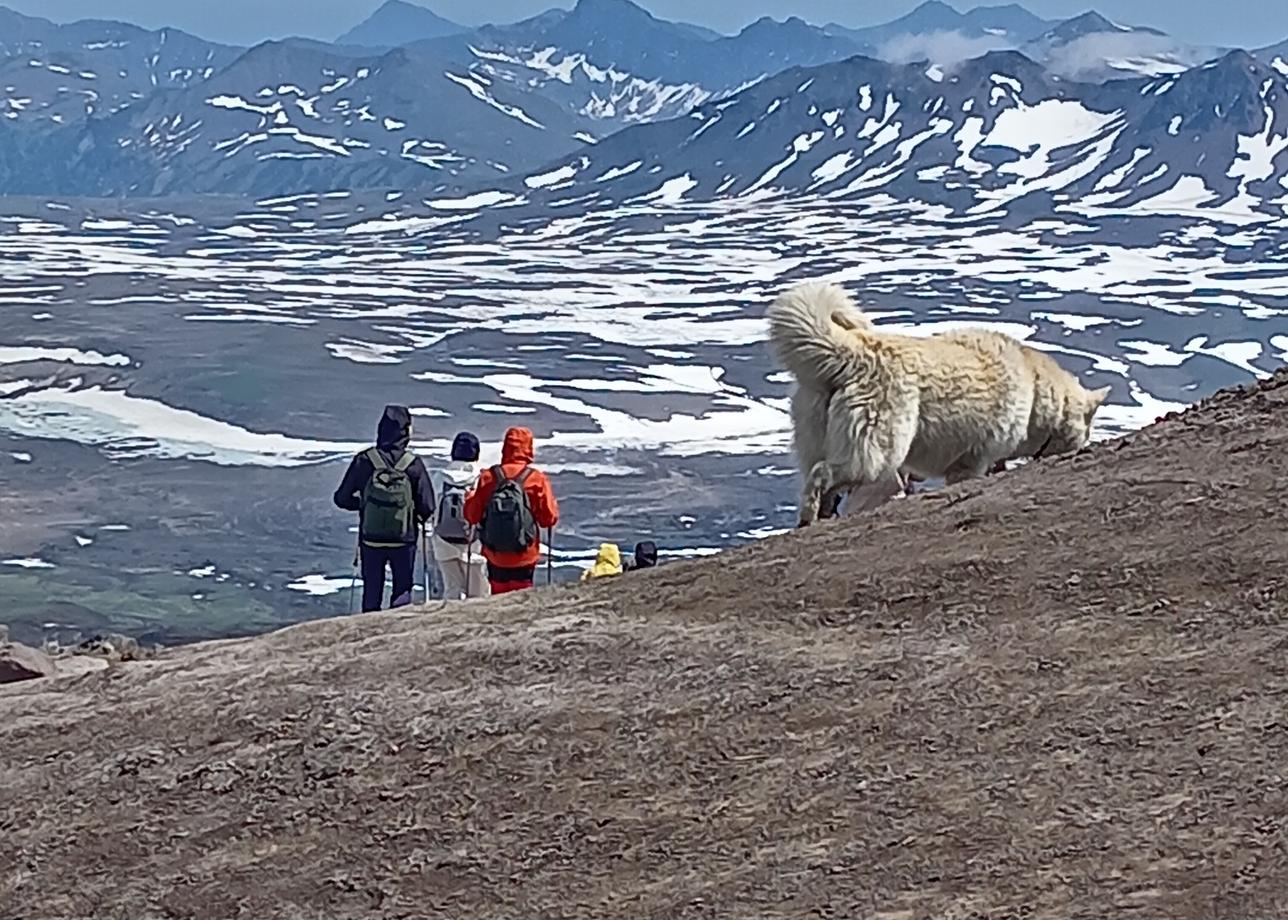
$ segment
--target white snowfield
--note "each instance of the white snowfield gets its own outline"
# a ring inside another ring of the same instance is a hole
[[[292,466],[335,459],[360,449],[366,445],[293,438],[282,434],[254,432],[152,399],[131,396],[119,391],[77,386],[81,381],[73,380],[64,385],[32,390],[0,401],[0,430],[21,436],[65,440],[97,447],[116,458],[152,456],[167,459],[196,459],[220,465]]]
[[[662,457],[745,456],[750,469],[791,469],[785,378],[764,349],[763,308],[787,283],[825,277],[852,289],[877,321],[919,334],[965,326],[994,328],[1024,339],[1116,391],[1098,420],[1097,437],[1134,429],[1185,403],[1174,376],[1165,395],[1154,392],[1160,370],[1200,387],[1212,366],[1250,378],[1268,373],[1288,352],[1288,272],[1275,246],[1288,230],[1286,218],[1231,226],[1194,209],[1187,218],[1149,224],[1135,245],[1099,232],[1089,219],[1054,215],[1020,227],[987,213],[966,221],[914,201],[898,202],[878,187],[844,205],[818,195],[736,198],[710,203],[686,201],[692,177],[662,175],[654,195],[612,211],[558,216],[479,240],[457,222],[431,223],[354,234],[307,225],[292,234],[263,221],[276,209],[307,204],[305,199],[277,199],[244,216],[240,234],[207,230],[184,254],[171,251],[171,221],[119,221],[95,230],[15,220],[0,225],[36,231],[0,233],[0,257],[11,269],[0,282],[0,302],[21,301],[29,312],[54,316],[40,323],[40,345],[0,344],[0,431],[14,437],[64,440],[94,447],[110,457],[188,459],[229,466],[292,466],[337,461],[365,445],[308,431],[270,431],[183,407],[182,390],[158,397],[144,384],[46,376],[29,362],[107,370],[149,365],[106,339],[85,349],[59,307],[78,280],[127,271],[142,291],[182,282],[167,298],[88,294],[78,310],[152,310],[157,328],[224,321],[284,331],[328,387],[376,371],[400,386],[427,426],[426,452],[442,452],[458,424],[498,435],[511,420],[533,421],[552,463],[580,464],[599,475],[632,469],[614,459],[617,450],[643,450]],[[504,203],[486,196],[457,206],[485,210]],[[1071,116],[1061,131],[1096,130]],[[1263,166],[1254,154],[1246,167],[1255,175]]]
[[[128,356],[121,354],[104,355],[95,351],[83,351],[79,349],[66,347],[44,347],[0,345],[0,365],[47,361],[89,366],[125,367],[131,365],[131,360]]]
[[[520,54],[504,50],[470,47],[471,52],[479,59],[481,72],[491,76],[499,75],[524,82],[557,82],[579,91],[585,100],[580,109],[581,114],[596,120],[617,120],[629,124],[677,116],[709,99],[713,95],[710,90],[691,83],[669,84],[659,80],[648,80],[608,67],[595,66],[583,52],[567,53],[552,46]]]

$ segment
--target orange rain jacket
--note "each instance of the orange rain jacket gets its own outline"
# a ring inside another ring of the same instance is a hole
[[[548,479],[541,471],[533,468],[523,486],[537,524],[542,529],[552,528],[558,524],[558,506]],[[503,443],[501,469],[507,477],[513,479],[533,463],[534,455],[533,434],[528,428],[516,427],[508,430]],[[467,522],[475,526],[481,525],[487,505],[497,485],[493,469],[489,467],[481,473],[475,489],[467,495],[463,513]],[[482,552],[485,558],[498,568],[520,568],[535,565],[541,557],[541,543],[539,535],[537,541],[520,553],[495,552],[483,546]]]

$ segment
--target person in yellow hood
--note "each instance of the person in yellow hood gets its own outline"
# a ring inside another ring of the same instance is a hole
[[[603,543],[600,547],[596,561],[593,566],[582,573],[581,580],[585,581],[622,574],[620,551],[617,545],[612,543]]]

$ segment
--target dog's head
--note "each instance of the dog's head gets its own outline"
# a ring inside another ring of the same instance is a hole
[[[1075,381],[1075,386],[1069,389],[1058,423],[1044,452],[1045,455],[1055,455],[1079,451],[1090,442],[1095,415],[1112,391],[1109,385],[1090,391]]]

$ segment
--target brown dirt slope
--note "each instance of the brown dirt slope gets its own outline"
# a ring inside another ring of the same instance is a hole
[[[363,617],[299,627],[258,639],[198,646],[58,684],[34,683],[0,691],[0,917],[11,918],[734,918],[1259,918],[1288,915],[1288,495],[1288,373],[1247,392],[1228,392],[1123,441],[888,507],[871,519],[841,521],[704,560],[594,585],[409,615]]]

